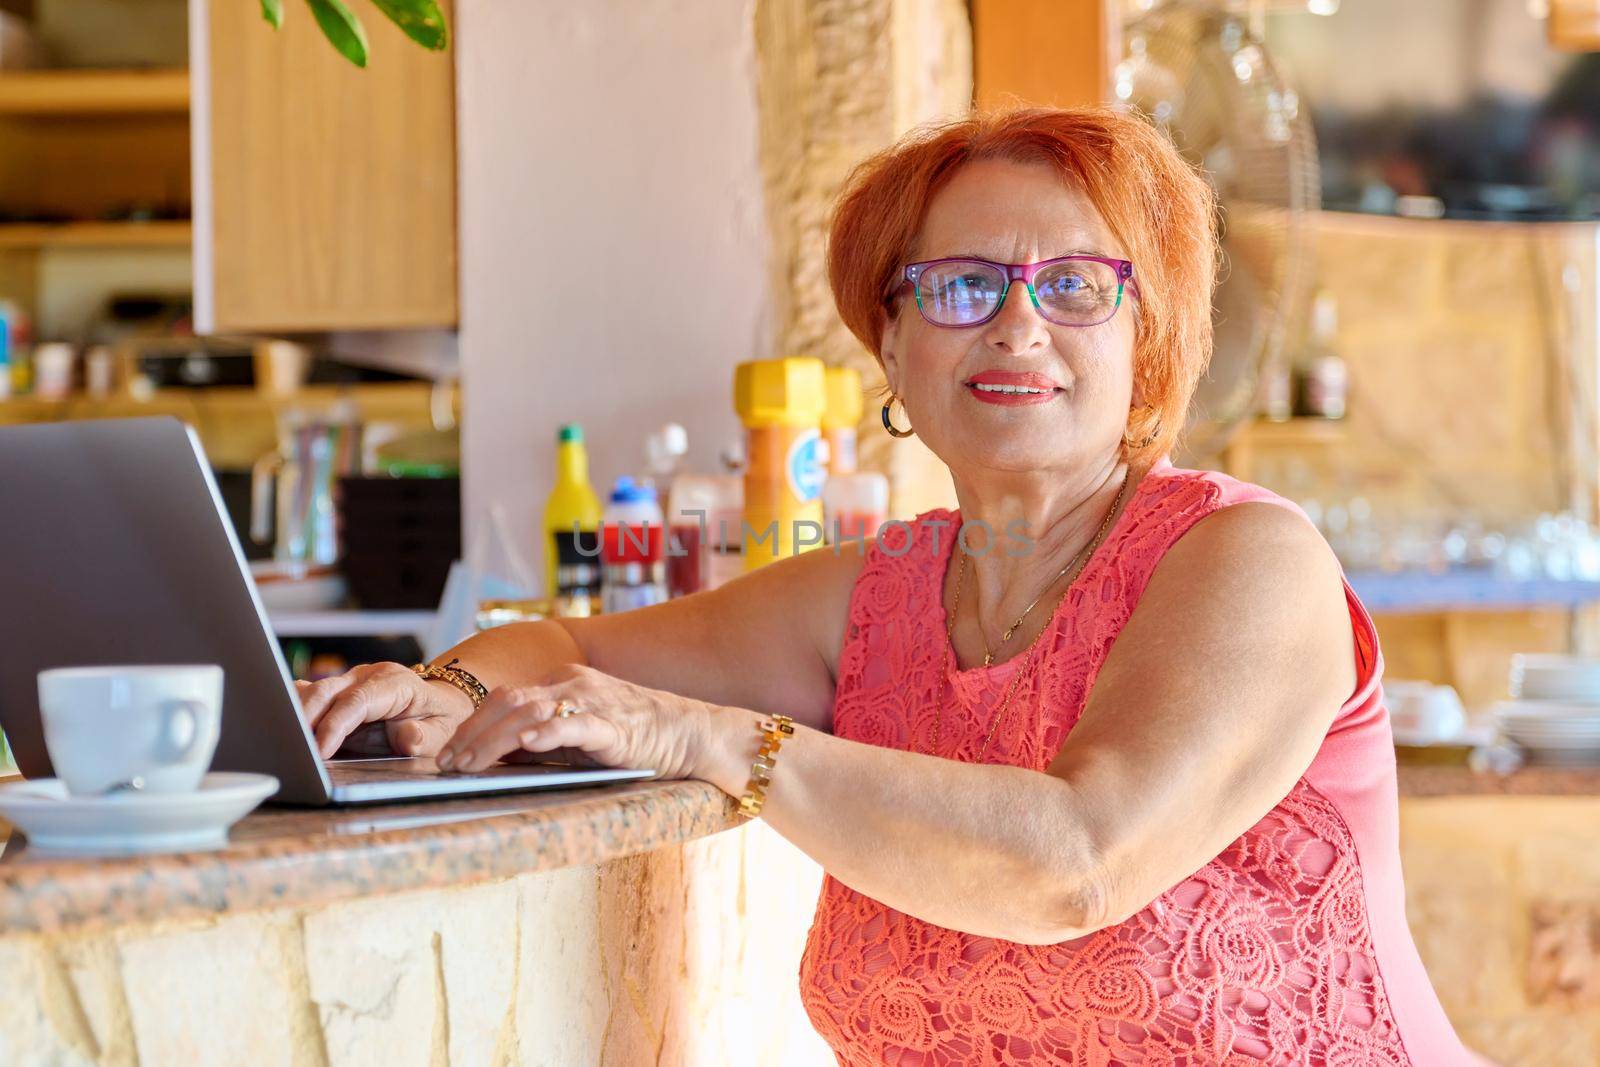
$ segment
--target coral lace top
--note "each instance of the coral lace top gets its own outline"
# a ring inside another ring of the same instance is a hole
[[[800,970],[806,1012],[843,1065],[915,1067],[980,1064],[1184,1065],[1290,1064],[1338,1067],[1471,1064],[1432,991],[1406,925],[1398,848],[1396,775],[1391,733],[1380,685],[1382,659],[1371,618],[1345,583],[1359,677],[1310,766],[1282,801],[1217,857],[1122,923],[1061,944],[1030,947],[926,924],[826,878]],[[1079,718],[1097,673],[1162,556],[1195,522],[1224,506],[1266,500],[1305,514],[1280,496],[1220,474],[1179,469],[1164,459],[1147,474],[1033,647],[1008,662],[961,670],[946,639],[941,589],[960,513],[940,510],[882,532],[854,586],[834,708],[836,735],[880,746],[928,752],[937,702],[947,692],[941,755],[974,762],[1008,680],[1030,655],[1044,659],[1017,695],[985,759],[1044,771]]]

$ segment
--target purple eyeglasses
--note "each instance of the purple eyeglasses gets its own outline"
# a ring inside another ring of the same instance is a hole
[[[913,287],[918,308],[925,321],[940,327],[972,327],[988,322],[1001,310],[1013,281],[1022,280],[1038,313],[1048,321],[1061,326],[1084,327],[1097,325],[1112,319],[1120,306],[1125,285],[1138,297],[1132,261],[1087,255],[1073,255],[1027,264],[1007,264],[973,258],[955,257],[909,264],[904,269],[904,281]]]

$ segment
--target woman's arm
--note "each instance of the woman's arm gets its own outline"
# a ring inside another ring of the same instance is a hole
[[[1008,767],[966,764],[864,745],[801,729],[782,746],[762,816],[845,884],[902,911],[945,927],[1027,943],[1057,943],[1122,920],[1204,865],[1276,805],[1310,764],[1336,712],[1355,687],[1352,633],[1336,560],[1310,524],[1274,504],[1232,506],[1197,523],[1164,557],[1098,675],[1084,714],[1047,773]],[[754,714],[728,707],[714,713],[702,774],[734,797],[743,792],[757,740]]]
[[[1355,687],[1353,638],[1337,562],[1311,524],[1275,504],[1238,504],[1200,521],[1164,556],[1098,675],[1084,713],[1047,773],[1012,767],[968,764],[848,741],[801,725],[781,748],[763,814],[772,825],[846,885],[904,912],[952,929],[1027,943],[1058,943],[1118,922],[1197,870],[1279,803],[1311,762],[1336,712]],[[608,765],[654,767],[666,776],[705,778],[734,798],[743,794],[758,743],[756,711],[733,704],[712,704],[617,680],[592,668],[576,668],[475,715],[451,740],[440,760],[452,770],[475,771],[510,753],[577,749]],[[569,698],[586,713],[555,719],[554,708]]]
[[[764,566],[718,588],[641,609],[583,619],[560,619],[590,667],[643,686],[691,697],[715,705],[731,705],[769,714],[781,712],[814,729],[831,732],[837,661],[843,641],[851,592],[865,555],[850,544],[839,549],[820,548]]]
[[[783,712],[817,730],[830,731],[835,674],[853,583],[864,561],[853,545],[840,550],[818,549],[766,566],[719,588],[647,608],[587,619],[548,620],[508,625],[477,634],[448,650],[438,662],[456,660],[495,694],[484,705],[491,714],[569,665],[588,665],[617,678],[713,704]],[[473,711],[468,697],[442,682],[423,683],[399,664],[370,664],[320,682],[299,684],[302,709],[324,756],[331,756],[367,723],[385,731],[385,739],[367,746],[413,755],[435,755]]]

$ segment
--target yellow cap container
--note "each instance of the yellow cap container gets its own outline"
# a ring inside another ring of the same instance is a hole
[[[864,412],[864,398],[861,375],[856,369],[844,366],[828,366],[826,370],[826,387],[825,408],[820,427],[825,431],[840,429],[857,429]]]
[[[825,477],[819,428],[827,405],[825,364],[811,356],[745,362],[736,367],[734,391],[735,408],[747,431],[743,547],[745,569],[750,570],[823,543],[821,488]]]
[[[789,357],[745,362],[736,367],[734,396],[736,412],[747,427],[784,426],[819,427],[827,405],[826,368],[820,359],[812,357]]]

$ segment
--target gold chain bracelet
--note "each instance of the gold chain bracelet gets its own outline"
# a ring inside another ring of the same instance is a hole
[[[757,727],[764,738],[752,766],[751,776],[745,792],[739,803],[739,813],[749,819],[759,815],[765,802],[767,790],[777,754],[784,739],[794,735],[793,718],[779,714],[758,722]]]
[[[487,696],[487,689],[474,675],[463,668],[456,666],[459,661],[458,657],[443,665],[417,663],[410,669],[424,680],[438,680],[443,681],[462,691],[471,699],[475,712]]]

